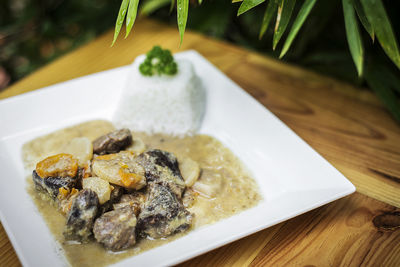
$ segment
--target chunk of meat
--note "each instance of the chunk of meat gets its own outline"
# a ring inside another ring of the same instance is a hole
[[[94,141],[93,142],[93,151],[95,154],[104,155],[104,154],[117,153],[123,150],[127,147],[132,144],[132,137],[131,133],[129,129],[121,129],[109,133],[98,138]]]
[[[74,240],[82,242],[88,242],[92,234],[92,230],[95,218],[97,214],[99,205],[99,200],[96,193],[89,189],[84,189],[79,192],[77,196],[72,203],[72,206],[67,216],[66,225],[64,229],[63,234],[66,240]]]
[[[193,216],[190,212],[186,210],[178,198],[175,193],[171,192],[168,187],[161,184],[149,184],[150,189],[148,193],[147,200],[139,216],[138,223],[138,229],[143,236],[149,236],[153,238],[159,238],[166,237],[174,233],[182,231],[190,227]]]
[[[134,189],[138,190],[142,188],[146,185],[145,171],[143,167],[139,164],[133,152],[125,151],[121,151],[120,153],[101,156],[95,158],[92,163],[92,172],[97,176],[111,183],[128,188]]]
[[[178,162],[176,157],[172,153],[156,149],[150,150],[143,153],[138,156],[138,162],[144,167],[145,171],[145,175],[148,182],[158,183],[163,185],[168,188],[181,199],[182,194],[185,189],[185,183],[182,177],[178,166]]]
[[[78,196],[79,192],[77,189],[73,188],[71,189],[73,190],[68,190],[64,188],[60,188],[58,196],[57,196],[59,208],[60,212],[64,215],[68,214],[72,206],[72,204],[76,197]]]
[[[55,199],[58,195],[61,188],[63,188],[68,191],[77,186],[79,178],[79,174],[74,177],[48,177],[44,178],[40,177],[36,171],[34,170],[32,174],[32,178],[35,186],[35,189],[40,192],[42,192],[49,195],[51,198]]]
[[[118,202],[122,195],[123,195],[124,191],[123,187],[115,185],[111,186],[113,187],[112,192],[111,190],[110,201],[112,201],[114,203]]]
[[[138,216],[145,202],[146,198],[145,194],[141,192],[133,192],[135,193],[121,195],[122,196],[119,202],[113,205],[114,209],[118,209],[120,208],[127,207],[127,206],[132,208],[136,216]]]
[[[98,215],[102,215],[104,213],[109,211],[113,209],[113,205],[119,201],[124,192],[124,188],[116,185],[112,185],[113,189],[111,191],[109,200],[99,207]]]
[[[108,249],[115,251],[126,249],[132,247],[136,242],[136,238],[135,229],[137,221],[136,217],[132,208],[127,206],[122,208],[111,211],[105,213],[100,217],[96,219],[93,230],[94,235],[97,242],[101,243]]]

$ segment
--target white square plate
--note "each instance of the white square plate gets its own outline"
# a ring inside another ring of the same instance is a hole
[[[191,60],[207,91],[207,104],[205,117],[200,132],[216,137],[228,147],[242,160],[258,183],[263,199],[256,207],[214,224],[190,232],[182,238],[119,262],[114,266],[155,266],[176,264],[273,225],[345,196],[355,191],[355,187],[340,173],[269,111],[195,51],[186,51],[175,56]],[[59,266],[65,265],[55,241],[41,216],[37,211],[26,190],[25,172],[21,157],[21,148],[24,143],[38,136],[81,122],[94,119],[111,119],[124,84],[129,67],[125,66],[65,82],[32,92],[0,101],[0,188],[0,214],[1,220],[22,263],[26,266]]]

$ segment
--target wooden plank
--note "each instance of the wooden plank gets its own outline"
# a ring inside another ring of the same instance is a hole
[[[21,265],[18,258],[4,229],[1,223],[0,224],[0,266],[14,267],[21,266]]]
[[[237,66],[225,71],[229,76],[267,107],[332,164],[355,184],[357,191],[400,208],[400,128],[381,105],[373,99],[369,93],[362,90],[358,92],[353,88],[337,82],[319,77],[313,74],[302,71],[285,71],[275,69],[276,64],[272,64],[255,55],[250,55]]]
[[[357,193],[319,208],[273,227],[260,232],[181,264],[180,266],[289,266],[396,266],[400,263],[400,228],[389,230],[374,225],[373,220],[378,216],[400,211],[400,209]],[[400,213],[396,215],[398,226],[400,226]]]
[[[377,216],[385,213],[390,213],[400,210],[356,193],[353,197],[347,198],[308,213],[286,223],[279,233],[263,249],[251,264],[255,266],[261,266],[267,263],[277,266],[299,265],[332,266],[358,266],[363,265],[372,266],[397,266],[400,261],[400,231],[396,230],[387,231],[380,227],[376,227],[372,221]]]

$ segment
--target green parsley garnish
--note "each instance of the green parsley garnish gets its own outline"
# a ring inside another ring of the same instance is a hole
[[[165,74],[166,75],[173,75],[177,73],[177,65],[169,49],[163,49],[159,46],[155,46],[146,54],[146,58],[144,61],[139,67],[140,72],[145,76],[152,76],[156,74],[159,75]]]

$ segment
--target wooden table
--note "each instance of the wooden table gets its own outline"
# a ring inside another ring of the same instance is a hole
[[[371,92],[358,89],[344,83],[271,59],[224,42],[214,40],[195,33],[187,32],[180,50],[177,29],[147,20],[139,20],[128,40],[119,40],[114,48],[110,48],[112,32],[108,32],[92,42],[44,67],[0,93],[0,99],[16,95],[77,77],[129,64],[138,55],[144,53],[156,43],[175,52],[194,48],[269,109],[340,171],[357,187],[357,192],[349,196],[215,250],[184,263],[183,265],[217,265],[236,266],[255,265],[286,266],[356,266],[360,265],[375,266],[400,266],[400,125],[393,120]],[[0,266],[16,266],[21,265],[3,229],[0,226]]]

